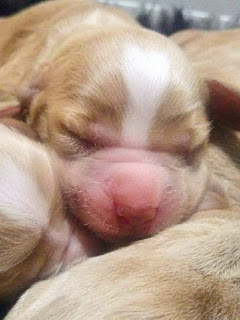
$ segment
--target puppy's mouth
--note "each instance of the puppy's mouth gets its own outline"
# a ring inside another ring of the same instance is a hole
[[[161,230],[166,228],[165,218],[167,215],[167,209],[163,208],[161,210],[158,208],[152,210],[156,212],[156,218],[150,219],[146,221],[141,221],[141,217],[136,219],[136,221],[130,221],[126,218],[118,214],[115,206],[110,198],[103,193],[101,199],[101,204],[104,197],[104,205],[97,205],[95,201],[92,201],[92,198],[88,196],[88,194],[82,191],[74,192],[68,194],[67,201],[71,209],[72,214],[80,223],[83,227],[87,228],[90,232],[95,234],[98,238],[108,243],[126,243],[145,238],[150,236]]]

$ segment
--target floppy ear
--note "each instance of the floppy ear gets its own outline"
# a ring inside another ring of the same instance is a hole
[[[13,118],[20,116],[20,115],[22,111],[21,103],[19,99],[13,95],[9,93],[2,90],[0,90],[0,119],[8,117]]]
[[[41,73],[37,75],[34,75],[24,83],[20,86],[16,88],[11,88],[8,92],[8,89],[4,89],[0,88],[0,119],[7,118],[14,118],[22,120],[25,120],[27,114],[32,101],[35,95],[40,91],[46,87],[47,83],[47,72],[49,68],[48,64],[44,64],[41,68]]]
[[[210,118],[217,124],[229,127],[231,129],[235,130],[240,131],[240,90],[235,89],[231,87],[229,87],[222,83],[216,80],[206,80],[210,95],[209,112]]]
[[[34,96],[39,90],[33,86],[26,86],[19,88],[19,90],[15,93],[14,94],[0,90],[0,119],[9,118],[15,118],[20,120],[24,120],[28,109]]]

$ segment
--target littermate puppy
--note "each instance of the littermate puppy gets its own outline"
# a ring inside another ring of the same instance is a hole
[[[10,299],[36,281],[58,273],[66,268],[75,261],[82,261],[89,256],[100,253],[101,244],[81,226],[66,215],[61,196],[54,166],[53,157],[44,146],[33,140],[34,134],[25,124],[12,120],[4,120],[5,125],[0,124],[0,253],[0,301]]]
[[[123,12],[88,1],[74,1],[59,0],[44,3],[0,22],[0,89],[4,98],[1,105],[1,115],[26,117],[28,123],[39,136],[41,141],[57,152],[60,165],[59,174],[61,190],[72,213],[81,223],[103,240],[116,243],[147,237],[188,218],[194,213],[203,209],[225,208],[230,205],[235,205],[237,201],[225,187],[227,178],[215,164],[216,156],[214,152],[209,154],[209,134],[211,117],[219,112],[216,106],[220,96],[224,106],[228,104],[232,91],[223,85],[219,87],[215,81],[201,81],[178,46],[164,36],[145,29]],[[238,94],[229,117],[220,117],[221,123],[231,125],[239,115],[235,107],[239,102]],[[229,95],[221,94],[230,91]]]
[[[239,212],[204,211],[199,218],[168,229],[149,239],[143,240],[130,246],[99,257],[91,258],[52,279],[37,283],[22,296],[5,320],[42,320],[59,320],[63,319],[72,320],[153,320],[158,319],[171,320],[175,319],[194,320],[210,319],[215,320],[240,320],[240,286],[239,282],[240,268],[240,250],[239,246],[240,238],[239,228],[240,228]]]
[[[206,78],[211,78],[223,82],[236,88],[240,88],[240,80],[239,73],[240,66],[239,51],[240,47],[239,38],[239,29],[232,29],[234,30],[212,31],[190,30],[179,32],[171,36],[172,40],[182,47],[201,77]]]

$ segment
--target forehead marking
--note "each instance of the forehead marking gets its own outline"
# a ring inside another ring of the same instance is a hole
[[[159,106],[161,100],[161,96],[166,91],[167,85],[170,79],[170,61],[165,53],[154,50],[140,48],[140,47],[131,45],[126,47],[123,52],[123,78],[127,91],[127,110],[123,121],[122,136],[124,140],[129,140],[139,143],[146,143],[148,136],[148,132],[155,114]]]

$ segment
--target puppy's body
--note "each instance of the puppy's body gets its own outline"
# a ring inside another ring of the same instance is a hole
[[[171,38],[182,47],[198,72],[203,78],[210,78],[218,80],[239,89],[240,87],[240,67],[239,50],[240,46],[239,39],[239,29],[234,30],[222,31],[207,31],[207,32],[196,30],[185,31],[174,34]]]
[[[239,235],[239,213],[229,212],[228,216],[216,218],[207,218],[188,222],[170,229],[152,238],[134,244],[128,247],[97,258],[92,258],[87,261],[52,279],[37,284],[25,293],[10,313],[6,320],[41,320],[43,313],[46,320],[76,320],[80,319],[89,320],[151,320],[161,319],[168,320],[174,319],[179,320],[201,320],[205,319],[218,320],[240,320],[239,285],[240,264]],[[220,216],[221,212],[211,213]]]

